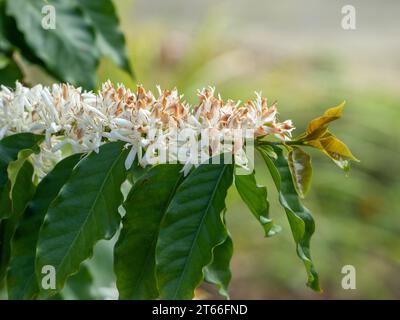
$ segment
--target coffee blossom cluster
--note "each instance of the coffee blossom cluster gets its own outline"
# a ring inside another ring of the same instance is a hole
[[[195,106],[187,103],[177,90],[162,90],[158,86],[155,94],[139,85],[135,92],[121,84],[115,86],[108,80],[97,93],[86,91],[68,84],[55,84],[50,87],[39,85],[28,88],[17,82],[15,91],[2,86],[0,92],[0,139],[11,134],[26,132],[45,135],[45,140],[41,147],[42,151],[34,160],[46,173],[46,168],[63,156],[63,150],[69,149],[73,152],[97,152],[102,144],[112,141],[123,141],[130,150],[126,162],[126,168],[130,167],[136,158],[142,166],[164,162],[159,155],[166,154],[167,161],[183,162],[185,173],[206,159],[222,153],[231,153],[236,163],[244,167],[249,165],[245,150],[246,140],[271,135],[281,140],[290,140],[291,132],[294,128],[291,119],[279,123],[276,103],[268,105],[267,100],[257,93],[255,99],[245,103],[231,100],[224,101],[211,86],[198,91],[198,102]]]

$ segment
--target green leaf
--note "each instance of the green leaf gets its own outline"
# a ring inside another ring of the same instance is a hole
[[[111,239],[119,227],[120,219],[118,208],[122,203],[123,197],[121,191],[121,185],[127,177],[124,163],[127,153],[123,142],[111,142],[100,147],[99,153],[93,152],[88,156],[80,161],[73,171],[70,177],[50,206],[46,215],[39,234],[36,263],[36,273],[40,283],[42,266],[52,265],[57,272],[56,291],[60,290],[69,276],[77,272],[81,263],[92,255],[94,245],[101,239]],[[42,291],[44,296],[56,293],[51,290],[46,292]]]
[[[305,152],[301,149],[297,147],[293,146],[291,150],[289,151],[288,156],[288,163],[289,167],[293,180],[294,185],[298,193],[303,198],[308,191],[311,183],[312,174],[312,170],[311,159],[310,155]]]
[[[213,249],[213,259],[211,263],[204,269],[205,275],[205,280],[210,283],[215,284],[218,288],[221,295],[228,299],[229,299],[228,285],[229,285],[232,275],[230,269],[230,264],[231,258],[233,254],[233,243],[231,238],[228,234],[225,241],[220,244]]]
[[[38,145],[43,139],[43,136],[36,135],[29,133],[22,133],[9,136],[0,141],[0,197],[1,201],[0,206],[0,221],[10,216],[11,212],[10,193],[13,186],[13,181],[10,181],[9,172],[9,165],[18,160],[20,154],[23,154],[25,158],[30,154],[39,150]],[[15,174],[19,171],[18,170],[14,170]]]
[[[109,56],[113,62],[132,76],[134,75],[128,59],[124,36],[119,27],[119,20],[114,6],[111,0],[79,0],[78,3],[84,12],[90,19],[96,31],[96,41],[101,53],[106,56]]]
[[[318,275],[311,259],[310,248],[310,240],[315,228],[315,224],[310,212],[307,208],[302,205],[295,189],[288,164],[287,160],[283,154],[283,152],[279,147],[274,147],[274,150],[278,156],[277,160],[272,160],[267,156],[265,154],[261,153],[270,171],[279,193],[279,199],[282,206],[284,207],[292,232],[296,245],[296,250],[298,255],[304,264],[308,275],[308,286],[317,291],[321,291],[319,284]]]
[[[272,145],[269,144],[269,142],[263,141],[259,141],[257,147],[259,149],[263,151],[269,157],[273,159],[275,159],[277,158],[277,154],[275,153],[273,148]]]
[[[39,231],[48,208],[62,187],[68,180],[74,167],[81,158],[81,154],[77,154],[66,158],[59,162],[47,176],[39,183],[34,196],[24,213],[13,238],[12,242],[12,246],[10,267],[7,276],[7,282],[8,294],[10,299],[32,299],[36,297],[39,291],[35,275],[35,263],[36,247],[38,239]]]
[[[15,18],[18,28],[24,35],[26,42],[38,58],[42,60],[45,64],[48,72],[59,79],[59,80],[82,86],[86,89],[93,89],[95,86],[95,74],[99,57],[98,50],[95,49],[95,37],[93,29],[78,6],[73,1],[57,0],[52,0],[50,5],[54,6],[56,14],[56,28],[47,30],[42,27],[42,20],[47,18],[42,13],[42,8],[47,4],[41,0],[14,0],[12,1],[7,1],[7,14]]]
[[[268,168],[274,182],[278,189],[279,191],[281,182],[280,174],[278,170],[274,164],[272,160],[273,158],[262,148],[257,148],[265,162]],[[277,160],[277,156],[275,152],[274,152],[276,156],[275,160],[276,158]]]
[[[242,199],[246,204],[254,216],[259,222],[262,226],[267,237],[272,236],[279,232],[281,228],[277,225],[275,225],[269,215],[269,203],[267,199],[267,189],[265,186],[261,186],[257,184],[254,170],[251,174],[245,175],[235,175],[235,184],[238,192]]]
[[[3,28],[3,48],[1,48],[10,58],[16,50],[20,56],[31,63],[36,64],[40,66],[45,68],[44,62],[39,58],[38,58],[26,42],[23,33],[18,30],[17,25],[15,19],[11,16],[6,15],[6,4],[4,0],[0,5],[0,14],[3,18],[0,22],[0,29]]]
[[[96,299],[96,295],[95,290],[93,286],[93,278],[88,267],[82,263],[78,272],[69,278],[64,288],[60,293],[61,298],[65,300],[91,300]]]
[[[155,250],[160,228],[161,221],[176,190],[183,177],[181,171],[182,165],[165,164],[167,165],[158,165],[152,168],[134,184],[124,204],[126,213],[123,219],[123,227],[119,238],[115,248],[114,259],[115,262],[114,267],[117,278],[117,285],[120,299],[155,299],[159,295],[157,287],[155,264]]]
[[[11,241],[19,221],[24,210],[34,193],[35,188],[32,181],[33,173],[33,166],[29,161],[25,161],[18,173],[16,178],[14,187],[12,190],[12,196],[16,205],[12,208],[12,215],[7,219],[2,221],[0,227],[0,281],[3,279],[10,261]]]
[[[18,66],[13,59],[12,59],[0,54],[0,84],[4,85],[8,87],[15,87],[15,84],[17,80],[21,80],[23,76],[21,71]],[[1,44],[1,38],[0,40],[0,46]]]
[[[194,290],[203,281],[203,268],[211,262],[213,248],[223,242],[226,237],[226,231],[221,212],[225,209],[225,197],[233,179],[233,166],[221,164],[202,164],[191,173],[179,187],[168,209],[162,224],[156,250],[157,276],[160,292],[160,299],[192,299],[194,295]]]
[[[5,9],[5,2],[2,0],[0,0],[0,52],[5,52],[9,53],[11,49],[11,45],[7,38],[7,34],[5,25],[4,21],[6,20]]]

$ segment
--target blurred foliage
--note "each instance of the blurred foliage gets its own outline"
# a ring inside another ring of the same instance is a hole
[[[164,21],[143,17],[143,12],[137,12],[132,2],[119,0],[117,4],[121,17],[122,27],[127,39],[129,58],[135,62],[135,71],[138,81],[149,88],[159,84],[164,88],[178,87],[190,102],[196,103],[196,89],[214,84],[223,97],[245,100],[253,96],[254,90],[260,90],[272,100],[278,99],[282,120],[292,113],[299,133],[304,131],[309,120],[321,114],[327,108],[346,100],[343,119],[332,126],[360,160],[348,174],[344,174],[329,160],[317,151],[309,150],[313,158],[313,182],[305,202],[315,215],[316,227],[313,242],[313,259],[319,271],[323,293],[319,294],[305,288],[303,269],[293,253],[295,248],[283,210],[273,205],[270,210],[272,218],[284,229],[278,236],[263,239],[263,232],[255,220],[248,219],[249,214],[234,188],[229,189],[227,220],[235,245],[232,267],[231,298],[250,299],[286,298],[341,299],[367,298],[388,299],[400,298],[400,209],[400,183],[399,156],[400,136],[399,123],[400,115],[398,86],[379,81],[385,71],[368,65],[357,65],[357,57],[351,59],[340,50],[327,51],[322,48],[310,51],[283,52],[273,48],[275,44],[249,45],[242,36],[230,37],[223,17],[214,11],[194,30],[172,31]],[[115,298],[115,279],[104,271],[112,267],[111,243],[101,241],[96,250],[94,258],[87,263],[102,298]],[[136,83],[129,75],[119,70],[107,59],[102,59],[98,72],[97,85],[108,79],[134,87]],[[342,267],[348,264],[355,265],[357,272],[357,291],[341,289]],[[259,182],[267,186],[270,200],[278,196],[262,160],[258,158],[256,162]],[[216,297],[215,291],[206,286],[198,295],[205,298]],[[29,77],[34,81],[43,82],[43,76],[31,68]],[[398,59],[388,61],[394,71],[399,69]]]
[[[196,89],[214,84],[223,97],[244,100],[253,97],[254,90],[261,90],[272,102],[277,98],[282,120],[290,114],[298,128],[295,135],[304,131],[309,120],[319,116],[326,109],[346,100],[343,119],[331,126],[348,145],[362,162],[354,165],[348,174],[344,174],[328,159],[315,150],[308,149],[313,157],[314,174],[311,188],[304,203],[315,213],[316,229],[312,245],[314,261],[319,271],[324,294],[317,294],[304,287],[304,277],[301,264],[293,254],[295,248],[283,210],[272,206],[270,211],[273,219],[284,229],[277,237],[263,239],[261,230],[255,221],[248,219],[248,210],[233,187],[229,192],[227,218],[235,245],[230,292],[232,298],[254,299],[265,298],[379,298],[400,298],[400,221],[399,217],[400,201],[399,157],[400,133],[398,122],[400,115],[398,90],[379,81],[379,74],[374,73],[369,82],[360,80],[365,73],[371,72],[369,66],[361,66],[361,72],[357,73],[359,66],[341,51],[316,50],[293,54],[274,51],[273,45],[250,46],[242,36],[231,37],[223,15],[217,10],[206,17],[194,31],[171,30],[165,22],[156,18],[134,21],[131,17],[135,12],[135,6],[119,0],[123,28],[128,40],[130,58],[136,62],[137,80],[149,88],[159,84],[166,89],[177,86],[190,102],[196,103]],[[107,60],[100,65],[99,82],[109,78],[132,86],[136,84],[113,67]],[[357,272],[357,291],[341,289],[341,268],[347,264],[355,265]],[[267,186],[271,203],[276,203],[277,194],[261,159],[256,159],[258,179]],[[216,297],[215,292],[206,286],[203,297]],[[393,69],[397,65],[393,59]]]

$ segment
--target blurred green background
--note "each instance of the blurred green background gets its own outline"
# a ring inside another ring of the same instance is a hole
[[[116,0],[116,4],[127,41],[130,56],[137,78],[137,83],[107,60],[103,60],[98,73],[99,84],[108,79],[134,87],[138,82],[153,90],[158,83],[164,88],[177,87],[191,103],[196,103],[196,89],[215,84],[222,97],[244,100],[254,97],[254,91],[260,91],[272,101],[277,99],[281,119],[293,118],[299,134],[312,118],[319,115],[327,108],[346,100],[345,117],[331,126],[334,133],[348,144],[361,163],[354,165],[348,177],[326,157],[313,151],[314,175],[312,189],[304,203],[314,212],[317,228],[312,243],[312,255],[319,272],[324,293],[318,295],[305,286],[306,276],[302,263],[297,257],[289,226],[282,209],[277,206],[277,195],[262,161],[257,162],[258,181],[268,186],[272,217],[284,228],[280,235],[270,238],[263,238],[263,232],[232,187],[228,199],[228,223],[236,246],[232,266],[233,277],[230,288],[232,299],[273,299],[293,298],[320,299],[400,299],[400,181],[399,177],[400,115],[400,40],[399,1],[351,1],[356,9],[356,30],[344,30],[341,26],[341,8],[348,2],[307,0],[299,1],[213,0]],[[97,247],[94,261],[89,263],[98,284],[107,296],[114,296],[113,280],[106,271],[112,266],[109,244],[102,242]],[[348,264],[356,266],[357,290],[343,290],[341,268]],[[198,295],[203,298],[217,298],[214,288],[204,285]],[[31,82],[50,82],[35,70],[30,71]]]

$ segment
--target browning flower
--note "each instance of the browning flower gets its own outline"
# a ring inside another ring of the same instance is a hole
[[[162,90],[159,86],[157,96],[139,84],[135,93],[121,84],[115,86],[108,80],[97,94],[74,87],[68,84],[55,84],[49,88],[39,85],[29,89],[17,82],[15,91],[2,86],[0,92],[0,138],[14,133],[29,132],[45,135],[44,152],[49,158],[60,157],[59,150],[69,144],[74,152],[98,151],[99,146],[108,141],[124,141],[131,149],[126,164],[128,168],[137,155],[146,155],[141,161],[142,166],[150,163],[159,152],[160,147],[178,150],[171,157],[179,160],[179,154],[188,153],[195,143],[201,159],[225,152],[234,153],[236,163],[246,166],[247,160],[243,151],[245,137],[240,137],[234,134],[234,130],[254,130],[253,138],[269,135],[273,135],[282,140],[289,140],[294,127],[290,119],[279,123],[276,102],[269,106],[266,99],[256,92],[256,99],[243,103],[230,100],[224,101],[220,96],[215,94],[215,88],[209,87],[198,91],[199,103],[194,106],[189,105],[178,92],[176,88],[172,90]],[[179,139],[178,131],[191,129],[198,134],[196,142]],[[223,139],[235,142],[234,146],[221,148],[220,144]],[[189,170],[192,159],[184,159],[185,170]],[[201,142],[201,135],[206,135],[210,143]]]

